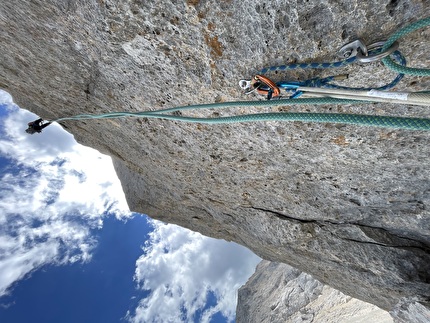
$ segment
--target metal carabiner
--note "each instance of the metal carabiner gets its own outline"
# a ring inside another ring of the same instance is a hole
[[[265,76],[261,75],[255,75],[251,82],[251,86],[257,87],[256,88],[257,92],[261,95],[265,95],[268,100],[279,97],[280,95],[280,90],[276,83],[271,80]],[[265,86],[267,88],[260,88],[261,85]]]
[[[249,94],[256,91],[261,95],[265,95],[269,99],[275,98],[280,96],[280,90],[278,86],[271,80],[265,76],[261,75],[255,75],[250,81],[246,80],[239,80],[239,86],[244,90],[249,90],[244,94]]]
[[[360,52],[365,55],[367,56],[368,52],[367,46],[365,45],[363,40],[361,39],[357,39],[353,41],[342,46],[338,52],[338,55],[342,58],[347,59],[351,57],[358,56],[356,55]]]
[[[398,42],[394,42],[386,51],[368,55],[370,50],[374,50],[380,48],[382,48],[385,43],[385,41],[376,42],[368,46],[364,44],[363,40],[357,39],[343,46],[339,51],[339,55],[343,58],[347,59],[351,57],[356,57],[359,62],[367,63],[377,61],[385,57],[390,55],[397,50],[399,46]]]
[[[258,85],[254,87],[251,80],[241,80],[239,81],[239,85],[243,90],[247,91],[245,93],[245,95],[248,95],[255,91],[257,91],[261,85],[261,84]]]
[[[244,90],[250,89],[251,87],[251,81],[249,80],[240,80],[239,82],[239,86]]]
[[[358,61],[365,63],[377,61],[385,57],[390,55],[399,48],[399,44],[396,40],[387,50],[383,52],[379,52],[378,54],[366,55],[362,55],[362,53],[358,52],[356,56]],[[368,51],[376,49],[381,48],[383,47],[386,41],[380,41],[367,46]]]

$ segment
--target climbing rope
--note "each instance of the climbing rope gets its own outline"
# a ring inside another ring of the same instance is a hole
[[[300,82],[281,81],[276,84],[277,86],[286,90],[287,92],[294,91],[296,85],[301,86],[322,87],[339,89],[362,90],[369,90],[371,89],[383,91],[391,89],[398,84],[404,76],[404,73],[399,73],[390,83],[377,87],[362,87],[358,88],[354,87],[348,87],[330,83],[331,81],[335,81],[339,79],[337,76],[331,76],[324,78],[315,78]],[[273,66],[262,69],[258,74],[265,74],[269,72],[303,69],[326,69],[342,67],[357,62],[357,56],[353,56],[342,61],[338,61],[330,63],[327,62],[323,63],[302,63],[298,64],[294,63],[286,65]],[[406,66],[406,60],[402,54],[398,51],[394,51],[391,55],[401,66]],[[374,50],[368,52],[369,55],[374,55],[380,53],[382,49]],[[289,98],[292,98],[298,97],[293,95],[294,96]]]
[[[417,30],[425,27],[430,25],[430,17],[428,17],[411,24],[399,30],[392,35],[391,35],[382,48],[381,51],[383,51],[390,47],[394,42],[408,34]],[[420,68],[415,68],[403,66],[396,63],[388,56],[384,58],[383,57],[382,61],[386,67],[398,73],[406,74],[416,76],[430,76],[430,69]]]
[[[264,74],[268,72],[301,69],[322,69],[342,67],[353,63],[357,61],[357,55],[344,60],[331,63],[307,63],[272,66],[267,68],[263,68],[259,73]],[[416,76],[430,76],[430,69],[406,67],[403,61],[405,59],[395,55],[392,57],[399,62],[397,64],[389,55],[381,59],[386,67],[400,74],[404,74]],[[386,52],[396,41],[410,33],[430,25],[430,17],[427,17],[411,24],[403,28],[392,34],[380,49],[380,52]],[[375,53],[373,52],[369,52],[369,56]],[[396,53],[401,55],[397,50]]]
[[[299,97],[304,93],[296,89],[299,87],[314,87],[362,91],[367,90],[387,91],[397,85],[400,80],[405,76],[402,73],[398,74],[395,79],[385,85],[377,87],[349,87],[336,84],[330,82],[348,78],[348,75],[343,75],[331,76],[323,78],[314,78],[304,81],[299,82],[295,81],[283,81],[275,83],[262,74],[270,72],[301,69],[327,69],[340,67],[348,65],[358,61],[365,62],[372,62],[380,59],[386,56],[391,56],[402,66],[406,66],[406,60],[402,54],[397,50],[398,44],[396,41],[383,52],[382,47],[386,42],[379,42],[366,46],[360,38],[343,46],[339,52],[342,56],[350,56],[344,60],[330,63],[307,63],[273,66],[262,69],[251,81],[243,80],[239,81],[239,86],[246,90],[246,95],[256,91],[260,94],[266,95],[267,99],[280,96],[280,89],[284,89],[288,93],[292,93],[289,99],[294,99]]]
[[[399,129],[418,130],[430,130],[430,119],[386,116],[365,115],[353,114],[317,113],[302,113],[298,112],[280,113],[265,113],[241,115],[213,118],[199,118],[151,113],[129,113],[123,112],[115,115],[111,114],[96,116],[88,116],[84,119],[116,118],[121,117],[137,117],[154,118],[171,120],[194,123],[211,124],[241,123],[246,122],[269,121],[298,121],[307,122],[330,123],[337,123],[379,127]],[[80,120],[78,119],[67,119],[70,120]]]
[[[353,98],[345,99],[324,96],[324,97],[282,99],[262,101],[247,101],[225,102],[184,106],[152,111],[134,112],[115,112],[97,115],[85,114],[60,118],[52,121],[60,122],[69,120],[102,119],[125,117],[135,117],[154,118],[208,124],[219,124],[243,122],[268,121],[292,121],[338,123],[415,130],[430,130],[430,119],[422,118],[350,114],[284,112],[251,114],[212,118],[199,118],[168,114],[187,110],[214,109],[233,107],[251,107],[306,105],[371,103],[375,101],[370,96],[368,101],[359,101]],[[386,66],[400,74],[392,82],[385,86],[394,86],[404,76],[401,74],[421,75],[430,76],[430,69],[406,68],[404,58],[397,50],[381,60]],[[301,68],[327,68],[340,67],[354,62],[358,58],[354,56],[338,62],[330,63],[315,63],[293,64],[269,67],[260,71],[261,74],[271,71]],[[404,28],[392,35],[378,52],[369,51],[370,55],[382,53],[392,47],[396,40],[417,29],[430,25],[430,16]],[[428,95],[419,93],[399,94],[395,92],[381,92],[385,96],[398,96],[406,104],[408,96],[415,97]],[[298,82],[293,88],[298,89],[304,84],[309,86],[309,83]],[[322,79],[325,86],[334,78],[333,77]],[[430,106],[430,94],[428,100]],[[394,63],[393,58],[398,62]]]
[[[386,116],[349,114],[325,113],[296,113],[290,112],[247,114],[227,117],[205,118],[188,117],[175,115],[168,115],[168,113],[187,110],[210,109],[215,109],[233,107],[251,107],[305,105],[340,104],[350,104],[363,103],[363,101],[329,98],[316,98],[284,99],[268,101],[248,101],[226,102],[185,106],[153,111],[133,112],[115,112],[97,115],[83,114],[71,117],[61,118],[53,121],[59,122],[69,120],[98,119],[105,119],[123,117],[138,117],[164,119],[171,120],[194,123],[213,124],[238,123],[243,122],[270,121],[303,121],[301,122],[339,123],[400,129],[419,130],[430,130],[430,119]]]

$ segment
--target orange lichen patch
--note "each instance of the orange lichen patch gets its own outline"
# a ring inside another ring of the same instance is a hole
[[[204,19],[206,15],[206,11],[201,11],[203,12],[198,12],[198,16],[197,14],[199,20],[200,20]]]
[[[190,5],[191,5],[195,6],[199,4],[200,0],[187,0],[187,4]]]
[[[214,31],[215,27],[215,24],[211,22],[209,22],[207,27],[209,31]]]
[[[346,140],[345,136],[341,135],[343,136],[336,137],[331,141],[337,145],[342,146],[348,146],[349,144],[350,143]]]
[[[207,45],[211,48],[211,55],[215,57],[221,57],[223,53],[223,49],[221,44],[218,39],[218,36],[210,37],[209,35],[205,35],[205,41]]]
[[[216,64],[213,60],[210,60],[209,64],[211,69],[211,76],[213,80],[215,80],[220,77],[220,72]]]

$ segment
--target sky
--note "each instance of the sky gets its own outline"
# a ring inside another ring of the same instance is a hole
[[[145,215],[131,212],[128,208],[120,183],[114,171],[110,157],[76,143],[73,137],[57,124],[50,125],[40,134],[28,135],[24,131],[28,122],[39,117],[15,105],[10,95],[0,89],[0,267],[0,323],[43,322],[209,322],[213,323],[234,322],[238,288],[246,282],[261,259],[245,248],[234,243],[213,239],[177,226],[156,221]]]

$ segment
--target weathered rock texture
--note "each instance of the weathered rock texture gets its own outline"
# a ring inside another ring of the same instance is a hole
[[[257,267],[255,272],[244,286],[239,289],[236,317],[236,323],[269,323],[273,322],[294,323],[308,323],[312,322],[327,323],[341,322],[346,323],[366,323],[370,322],[387,323],[393,322],[392,317],[386,312],[373,305],[359,301],[319,282],[310,275],[304,273],[285,264],[270,262],[263,260]]]
[[[154,120],[119,119],[82,122],[67,122],[63,125],[81,142],[112,156],[132,210],[184,226],[210,236],[236,241],[250,248],[265,259],[288,263],[346,294],[374,304],[386,310],[413,300],[428,308],[430,304],[430,224],[429,133],[322,124],[272,122],[209,126]],[[69,1],[2,0],[0,4],[0,87],[11,93],[19,105],[49,119],[82,113],[98,113],[123,110],[136,111],[207,102],[244,99],[237,86],[238,79],[247,78],[264,66],[288,62],[333,60],[338,47],[358,35],[369,42],[382,39],[402,26],[430,14],[428,0],[324,1],[273,1],[265,3],[250,1],[183,1],[91,0]],[[394,77],[380,63],[357,65],[341,71],[308,71],[273,75],[273,80],[301,78],[350,72],[353,83],[364,85],[381,84]],[[429,117],[428,108],[403,105],[374,104],[370,105],[322,106],[270,109],[388,114]],[[429,30],[425,29],[402,39],[401,49],[413,66],[429,66]],[[430,87],[430,79],[406,77],[398,89],[422,89]],[[231,109],[227,111],[201,111],[193,115],[206,116],[253,112],[259,109]]]

